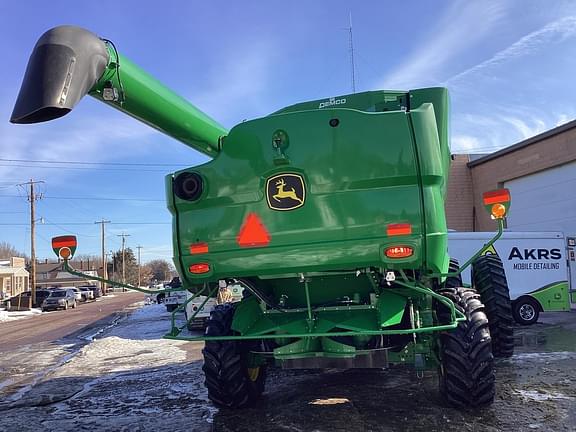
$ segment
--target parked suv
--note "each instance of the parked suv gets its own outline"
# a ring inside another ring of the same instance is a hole
[[[10,308],[14,309],[23,308],[28,308],[29,303],[31,295],[31,291],[26,291],[19,294],[8,299],[3,301],[4,306],[8,307],[10,304]],[[46,289],[36,289],[36,302],[31,307],[40,307],[44,300],[49,295],[50,291]]]
[[[61,309],[67,310],[69,307],[76,308],[77,304],[75,292],[69,289],[55,289],[50,291],[50,295],[46,298],[42,304],[42,311],[54,310]]]
[[[80,286],[82,287],[78,287],[81,293],[83,301],[94,300],[94,293],[89,287],[85,286]]]

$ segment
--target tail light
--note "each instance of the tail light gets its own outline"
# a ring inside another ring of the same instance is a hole
[[[392,246],[394,247],[390,247],[385,250],[385,255],[389,258],[395,259],[402,258],[406,258],[412,256],[414,252],[413,248],[409,246]]]
[[[189,270],[191,273],[196,274],[202,274],[207,273],[210,271],[210,267],[208,263],[197,263],[190,265]]]

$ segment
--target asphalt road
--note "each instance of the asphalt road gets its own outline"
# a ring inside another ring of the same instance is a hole
[[[144,300],[144,294],[136,292],[126,292],[124,293],[116,293],[110,296],[102,297],[93,302],[80,303],[76,309],[62,310],[42,313],[42,315],[32,318],[6,322],[0,325],[0,352],[10,351],[27,345],[44,342],[51,342],[74,335],[80,331],[85,332],[96,326],[102,327],[102,320],[111,319],[115,313],[121,311],[129,305]]]

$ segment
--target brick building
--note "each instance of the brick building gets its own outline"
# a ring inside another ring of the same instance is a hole
[[[449,229],[460,231],[493,231],[496,226],[482,206],[482,192],[504,187],[510,188],[512,198],[512,206],[507,222],[507,228],[514,231],[561,231],[567,234],[576,234],[576,120],[575,120],[491,154],[478,157],[473,155],[455,155],[451,169],[446,206],[448,225]]]

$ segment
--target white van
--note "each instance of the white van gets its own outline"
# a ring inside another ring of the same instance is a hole
[[[507,279],[515,320],[522,324],[531,324],[537,321],[540,312],[553,311],[570,311],[570,290],[571,284],[570,259],[574,260],[574,250],[573,237],[566,238],[562,232],[504,232],[501,238],[485,253],[498,255],[503,263]],[[492,232],[448,232],[449,254],[463,264],[494,236]],[[471,284],[471,266],[462,273],[463,283]]]

